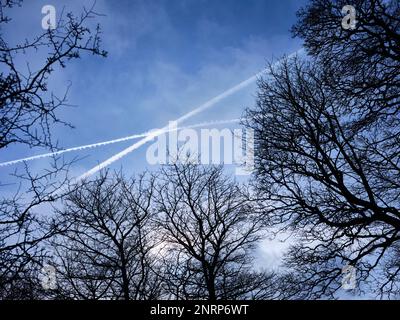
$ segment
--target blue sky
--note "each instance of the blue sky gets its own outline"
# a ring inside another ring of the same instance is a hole
[[[60,147],[66,148],[108,140],[163,127],[171,120],[175,119],[215,96],[246,79],[263,69],[267,62],[275,61],[285,54],[290,54],[301,48],[300,40],[292,38],[289,30],[296,20],[295,12],[307,2],[302,0],[96,0],[96,11],[104,15],[97,19],[103,30],[103,47],[110,54],[105,58],[83,55],[82,59],[71,61],[65,69],[55,71],[49,80],[49,90],[61,95],[71,83],[67,102],[75,107],[61,109],[58,116],[74,125],[75,129],[60,126],[53,128],[53,138],[58,141]],[[12,43],[20,43],[25,37],[30,38],[41,33],[42,7],[49,4],[54,6],[58,15],[62,10],[80,12],[83,5],[90,7],[94,0],[25,0],[22,8],[14,8],[9,14],[14,20],[1,32]],[[192,118],[185,124],[189,125],[205,121],[239,118],[246,108],[255,105],[256,84],[252,84],[219,103],[209,110]],[[66,155],[67,160],[77,156],[84,157],[72,169],[72,176],[77,176],[132,144],[134,142],[124,142],[118,144]],[[287,245],[276,239],[273,243],[267,240],[260,247],[257,255],[257,264],[263,267],[275,267],[283,250]],[[126,173],[138,173],[145,169],[151,169],[145,159],[146,145],[111,166],[116,169],[123,167]],[[14,146],[0,150],[0,162],[8,161],[49,151],[23,146]],[[43,64],[46,52],[30,52],[18,61],[22,67],[28,60],[32,67]],[[10,173],[23,167],[18,166],[0,167],[0,182],[7,183]],[[46,159],[29,163],[33,172],[45,169],[49,163]],[[4,194],[12,191],[3,189]]]
[[[289,54],[301,47],[300,41],[292,38],[289,29],[295,21],[295,12],[305,1],[229,0],[216,1],[200,0],[120,1],[97,0],[96,11],[105,15],[97,19],[103,29],[103,46],[109,53],[108,59],[83,55],[81,59],[70,62],[66,69],[55,71],[49,81],[49,89],[61,95],[69,83],[72,83],[67,101],[75,107],[63,109],[58,115],[73,124],[76,128],[54,127],[54,137],[62,148],[112,139],[161,127],[202,103],[263,69],[267,61],[276,60],[284,54]],[[48,4],[54,5],[58,14],[61,10],[79,12],[83,5],[90,6],[94,1],[35,0],[25,2],[22,7],[13,9],[10,13],[13,20],[9,27],[3,31],[11,42],[17,42],[26,37],[30,38],[41,32],[42,6]],[[189,120],[187,125],[204,121],[236,118],[242,115],[245,108],[253,105],[257,86],[252,85],[221,102],[208,111]],[[67,155],[86,157],[73,167],[73,174],[78,175],[133,143],[125,142],[119,144]],[[124,167],[125,172],[138,172],[149,167],[145,160],[146,145],[115,164],[114,168]],[[1,151],[0,160],[6,161],[41,153],[47,150],[12,147]],[[41,63],[45,52],[27,54],[24,58],[33,65]],[[33,170],[45,168],[48,162],[42,159],[31,163]],[[2,169],[1,178],[14,168]]]

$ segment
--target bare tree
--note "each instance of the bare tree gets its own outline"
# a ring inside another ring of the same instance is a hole
[[[156,266],[154,247],[158,245],[151,228],[150,219],[153,214],[151,205],[154,189],[154,178],[143,175],[136,179],[125,179],[120,173],[112,175],[106,171],[92,181],[84,182],[67,197],[64,208],[60,212],[61,224],[66,226],[67,231],[52,241],[56,255],[54,261],[57,265],[58,278],[61,297],[80,299],[154,299],[159,296],[160,286],[160,280],[153,270]]]
[[[221,167],[203,167],[192,164],[165,166],[160,174],[156,202],[158,214],[157,219],[164,246],[164,279],[169,297],[179,299],[243,299],[247,298],[260,299],[270,298],[274,295],[273,274],[255,271],[252,267],[252,260],[251,251],[262,237],[263,221],[256,213],[248,194],[242,187],[224,175]]]
[[[357,268],[358,289],[372,288],[383,296],[392,296],[398,293],[398,275],[400,270],[395,262],[399,240],[400,221],[399,204],[399,113],[400,37],[399,2],[375,0],[366,1],[314,0],[298,12],[299,21],[293,28],[294,35],[305,39],[305,47],[314,62],[287,61],[278,68],[271,68],[271,76],[259,82],[259,94],[256,107],[249,111],[247,124],[256,130],[257,184],[266,201],[265,211],[271,223],[280,225],[286,230],[291,228],[302,241],[292,246],[285,263],[295,271],[286,277],[287,282],[294,284],[287,292],[288,296],[307,297],[331,296],[341,287],[342,267],[348,264]],[[355,28],[343,28],[341,22],[344,18],[343,7],[349,3],[355,8],[356,17]]]
[[[364,94],[375,92],[376,98],[372,100],[370,95],[369,100],[375,103],[363,107],[364,111],[378,112],[383,94],[385,102],[392,101],[394,104],[397,98],[400,82],[399,74],[400,50],[400,3],[395,0],[355,0],[350,2],[343,0],[312,0],[309,4],[298,12],[298,21],[293,28],[294,35],[303,38],[305,47],[309,54],[320,63],[320,67],[336,72],[340,77],[334,76],[338,81],[336,89],[344,90],[347,95],[355,93],[359,99]],[[341,21],[346,18],[342,10],[347,5],[352,5],[355,10],[355,29],[342,29]]]
[[[355,0],[350,3],[344,0],[312,0],[309,5],[298,12],[299,20],[293,28],[293,34],[304,39],[305,48],[325,74],[325,80],[330,86],[335,88],[336,94],[347,98],[346,104],[347,110],[356,116],[360,124],[367,125],[371,122],[384,128],[387,126],[392,127],[398,118],[399,108],[400,74],[400,3],[396,0]],[[351,3],[355,11],[355,29],[346,29],[342,27],[341,21],[348,19],[342,9]]]
[[[292,230],[301,241],[293,245],[286,260],[287,265],[296,271],[292,278],[297,281],[301,297],[318,297],[322,295],[332,295],[341,287],[342,267],[348,264],[357,268],[357,280],[362,290],[373,277],[372,287],[379,292],[395,291],[400,269],[395,266],[386,268],[400,239],[400,220],[399,185],[400,169],[399,118],[397,113],[383,119],[379,117],[369,117],[367,121],[359,112],[375,102],[376,96],[365,92],[358,98],[354,95],[345,95],[319,63],[308,62],[295,58],[270,69],[270,76],[259,81],[259,93],[256,107],[249,111],[247,124],[255,130],[256,144],[256,173],[257,187],[265,202],[265,215],[271,224],[282,226],[282,230]],[[381,277],[386,272],[386,280]]]
[[[40,285],[40,271],[48,255],[42,244],[62,229],[54,219],[45,214],[42,210],[53,211],[52,206],[53,202],[61,198],[63,189],[68,182],[68,164],[54,161],[54,164],[43,173],[33,174],[26,167],[26,174],[16,174],[20,186],[13,196],[5,195],[0,200],[0,298],[11,299],[37,298],[42,295]]]
[[[3,33],[12,27],[12,20],[7,14],[9,8],[22,6],[23,0],[6,0],[0,2],[0,116],[0,150],[4,151],[13,144],[47,147],[53,150],[56,146],[51,140],[51,130],[52,124],[63,121],[56,116],[56,110],[66,104],[66,95],[60,98],[48,91],[48,78],[57,66],[65,67],[68,60],[78,58],[81,52],[87,52],[96,55],[105,56],[106,52],[100,50],[100,30],[98,26],[95,32],[88,27],[88,19],[97,15],[92,9],[84,11],[80,18],[69,14],[59,19],[57,28],[48,30],[32,40],[27,39],[16,45],[9,45]],[[49,205],[61,196],[60,189],[67,181],[66,173],[70,164],[54,158],[52,166],[41,173],[32,173],[26,165],[24,174],[16,172],[12,178],[19,186],[13,195],[9,195],[9,185],[3,182],[0,186],[4,192],[0,200],[0,298],[16,299],[31,298],[39,291],[37,277],[46,254],[40,245],[60,230],[53,220],[38,214],[43,211],[44,206]],[[45,49],[48,53],[47,58],[38,70],[29,69],[29,59],[36,54],[41,54]],[[19,69],[20,64],[15,62],[27,59],[27,70]]]
[[[95,55],[106,56],[106,52],[100,50],[100,30],[99,25],[93,33],[87,25],[88,19],[95,17],[96,13],[92,9],[85,10],[80,17],[75,17],[71,12],[60,18],[55,29],[49,29],[32,40],[26,40],[20,44],[13,46],[9,45],[0,32],[0,63],[2,70],[0,74],[0,149],[13,144],[26,144],[30,146],[41,146],[53,148],[54,144],[51,140],[51,125],[58,122],[63,122],[56,116],[56,110],[66,103],[66,95],[59,97],[52,93],[48,94],[48,78],[57,66],[64,68],[68,60],[79,58],[82,52],[87,52]],[[45,49],[48,53],[46,60],[38,70],[24,69],[19,70],[15,60],[22,57],[32,56],[37,52],[41,52]],[[1,3],[0,24],[6,27],[12,20],[6,16],[6,9],[16,5],[21,5],[22,1],[7,1]]]

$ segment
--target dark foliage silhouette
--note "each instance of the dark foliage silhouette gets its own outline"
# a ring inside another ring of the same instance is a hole
[[[264,272],[256,272],[252,267],[252,251],[262,237],[263,221],[257,213],[245,186],[241,186],[223,174],[222,167],[204,167],[193,164],[186,164],[164,167],[158,187],[156,202],[159,213],[157,220],[161,229],[160,234],[165,247],[165,272],[164,276],[168,293],[172,298],[179,299],[264,299],[274,297],[274,284],[275,278],[273,274]]]
[[[293,246],[286,258],[286,265],[294,271],[287,279],[295,284],[287,293],[291,297],[313,298],[333,295],[341,287],[342,267],[348,265],[356,267],[358,290],[373,290],[382,297],[397,296],[400,270],[397,263],[400,225],[399,181],[400,167],[399,67],[399,1],[353,1],[357,12],[357,26],[355,30],[341,29],[342,9],[346,2],[317,0],[299,12],[299,22],[294,28],[294,33],[304,38],[309,57],[288,59],[276,68],[270,67],[271,75],[259,81],[259,92],[256,107],[249,110],[247,125],[256,130],[256,175],[258,188],[265,204],[265,215],[270,223],[291,231],[301,240]]]
[[[152,206],[154,187],[154,178],[143,175],[135,179],[126,179],[120,173],[112,174],[105,172],[93,181],[83,182],[66,198],[64,208],[58,213],[61,219],[59,223],[66,226],[66,231],[56,237],[51,243],[54,251],[58,282],[58,297],[80,299],[147,299],[154,299],[160,296],[160,281],[155,271],[157,267],[155,247],[158,243],[156,235],[152,230],[151,218],[155,215]]]
[[[96,15],[92,8],[84,11],[79,18],[69,14],[58,20],[58,28],[46,31],[32,40],[27,39],[19,44],[10,45],[4,32],[12,29],[12,20],[7,14],[11,7],[17,10],[24,2],[20,0],[5,0],[0,3],[0,118],[0,149],[4,152],[12,145],[22,145],[46,147],[53,150],[56,146],[51,139],[51,125],[63,121],[57,117],[56,110],[66,104],[66,95],[59,97],[47,91],[50,74],[58,67],[65,67],[69,60],[77,58],[83,51],[96,55],[105,56],[105,52],[100,49],[100,30],[97,26],[95,33],[87,25],[88,19]],[[38,206],[48,205],[61,197],[60,188],[67,183],[67,171],[70,164],[54,157],[52,165],[41,173],[32,173],[26,165],[24,173],[15,173],[13,179],[20,187],[11,195],[4,181],[0,186],[4,192],[0,200],[0,298],[14,299],[33,298],[41,291],[38,278],[46,253],[40,245],[44,241],[60,230],[53,219],[37,215]],[[36,70],[20,68],[21,63],[15,63],[28,55],[31,57],[44,51],[48,53],[41,67]]]

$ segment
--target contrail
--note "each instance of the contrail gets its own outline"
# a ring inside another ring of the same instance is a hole
[[[120,159],[126,155],[150,141],[156,137],[168,132],[180,130],[185,129],[202,127],[211,125],[231,123],[240,122],[241,119],[233,119],[231,120],[213,121],[205,122],[198,124],[184,127],[180,128],[176,128],[171,130],[168,125],[160,129],[156,129],[149,132],[144,138],[127,148],[106,160],[80,176],[74,182],[78,182],[94,174],[104,168],[110,165],[114,162]],[[176,119],[174,123],[177,123]]]
[[[145,133],[141,134],[133,135],[118,139],[107,141],[91,144],[74,147],[57,151],[33,156],[19,159],[6,162],[0,163],[0,167],[12,165],[24,162],[36,160],[44,158],[49,157],[60,155],[69,152],[84,150],[84,149],[93,148],[106,145],[124,141],[126,141],[137,138],[141,138],[147,135],[149,133]]]
[[[29,157],[19,159],[0,163],[0,167],[2,167],[16,164],[40,159],[48,157],[57,156],[68,152],[79,151],[83,150],[117,143],[146,137],[152,132],[150,131],[142,133],[132,135],[116,139],[90,144],[79,146],[48,153],[41,154]],[[197,128],[212,125],[219,125],[223,124],[239,122],[241,119],[233,119],[229,120],[214,121],[204,122],[201,123],[179,128],[174,128],[166,131],[166,132],[175,131],[186,129]]]
[[[175,120],[172,120],[177,124],[192,117],[197,114],[206,110],[210,108],[225,98],[233,94],[247,86],[257,80],[261,76],[269,70],[266,68],[261,71],[255,74],[254,75],[211,99]],[[76,179],[76,183],[94,174],[133,151],[145,144],[149,141],[162,134],[168,130],[168,124],[162,128],[154,131],[150,134],[129,147],[120,152],[99,164],[83,174]],[[287,57],[289,59],[296,55],[301,53],[304,49],[300,49],[295,52],[291,54]],[[274,63],[272,66],[278,65],[284,58]]]

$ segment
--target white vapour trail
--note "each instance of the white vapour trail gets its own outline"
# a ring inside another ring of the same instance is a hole
[[[142,134],[133,135],[126,137],[122,138],[108,141],[85,145],[79,146],[48,153],[41,154],[29,157],[19,159],[0,163],[0,167],[12,165],[24,162],[36,160],[48,157],[57,156],[68,152],[79,151],[91,148],[93,148],[106,145],[129,140],[133,139],[145,137],[148,133],[144,133]]]
[[[19,159],[0,163],[0,167],[2,167],[16,164],[40,159],[48,157],[57,156],[69,152],[85,150],[86,149],[98,147],[121,142],[147,137],[153,131],[150,131],[139,134],[136,134],[116,139],[101,142],[97,143],[79,146],[48,153],[41,154],[29,157]],[[166,132],[172,131],[176,131],[185,129],[196,128],[213,125],[218,125],[232,123],[241,121],[239,119],[233,119],[229,120],[213,121],[199,123],[194,125],[178,128],[174,128],[171,130],[166,130]]]
[[[104,168],[110,165],[114,162],[122,158],[126,155],[145,144],[149,141],[153,140],[154,138],[163,134],[171,131],[175,131],[185,129],[202,127],[206,126],[213,125],[228,123],[239,122],[241,119],[234,119],[230,120],[214,121],[205,122],[198,124],[184,127],[171,130],[168,125],[160,129],[156,129],[149,132],[145,137],[129,147],[111,157],[80,176],[74,182],[78,182],[94,174]],[[174,123],[177,123],[176,119]]]
[[[233,87],[229,89],[217,96],[209,100],[203,104],[173,121],[178,124],[183,121],[188,119],[193,116],[210,108],[225,98],[233,94],[247,86],[257,80],[257,79],[268,71],[268,68],[266,68],[261,71]],[[94,167],[77,178],[76,181],[79,181],[88,177],[96,173],[102,169],[110,165],[114,162],[120,159],[131,152],[137,149],[149,141],[162,134],[168,129],[168,124],[162,128],[152,132],[152,133],[129,147],[120,152]],[[302,53],[303,49],[300,49],[295,52],[291,54],[287,57],[289,59],[298,54]],[[271,66],[277,66],[283,59],[280,59]]]
[[[193,116],[210,108],[222,100],[231,95],[244,88],[255,81],[269,70],[269,68],[266,68],[261,71],[257,73],[233,87],[225,91],[219,95],[209,100],[203,104],[191,111],[185,114],[179,118],[175,120],[178,124],[179,123]],[[302,54],[303,50],[304,49],[300,49],[295,52],[287,56],[287,59],[290,59],[298,54]],[[283,58],[274,63],[272,66],[273,67],[277,65],[286,58]]]

